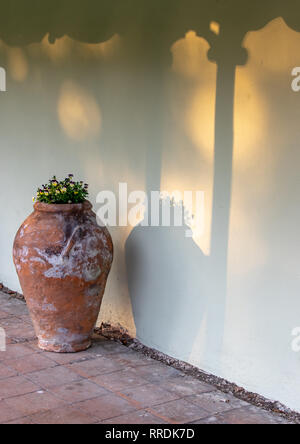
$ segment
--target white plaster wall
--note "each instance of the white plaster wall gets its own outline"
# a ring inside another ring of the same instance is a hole
[[[60,177],[71,172],[90,183],[92,202],[97,210],[96,194],[103,189],[117,191],[119,182],[127,182],[130,190],[146,190],[157,185],[164,190],[204,190],[206,196],[204,233],[194,232],[194,239],[185,239],[184,229],[112,228],[116,254],[100,319],[125,327],[147,345],[237,383],[250,390],[280,401],[299,411],[300,355],[291,350],[292,329],[300,325],[299,225],[300,220],[299,139],[300,95],[291,91],[291,69],[300,63],[298,50],[300,37],[278,18],[262,30],[248,34],[244,43],[249,52],[248,63],[236,71],[234,119],[234,151],[232,197],[230,212],[229,252],[225,267],[211,258],[212,199],[213,193],[215,104],[217,67],[207,59],[208,43],[191,32],[170,46],[170,60],[151,61],[142,60],[143,44],[116,35],[107,42],[95,45],[80,43],[64,37],[51,46],[46,40],[18,49],[0,44],[1,64],[7,68],[7,93],[0,93],[1,163],[0,186],[1,223],[0,240],[0,280],[12,289],[20,290],[11,255],[14,234],[32,208],[31,198],[36,188],[54,174]],[[226,286],[220,281],[225,269],[227,278]],[[222,229],[221,218],[216,223]]]

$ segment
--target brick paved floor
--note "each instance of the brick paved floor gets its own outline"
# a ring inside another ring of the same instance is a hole
[[[42,352],[37,348],[32,325],[25,304],[0,292],[0,327],[5,329],[7,337],[7,352],[0,352],[0,423],[9,424],[90,424],[94,423],[117,424],[181,424],[185,423],[206,424],[279,424],[286,423],[283,419],[218,391],[212,386],[203,383],[176,370],[155,361],[116,343],[99,338],[94,343],[90,350],[78,354],[62,355]]]

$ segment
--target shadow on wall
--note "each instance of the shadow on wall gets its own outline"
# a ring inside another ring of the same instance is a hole
[[[126,243],[126,260],[128,276],[129,289],[137,331],[137,335],[147,343],[161,349],[162,345],[169,354],[188,360],[192,351],[193,342],[207,313],[208,306],[206,281],[209,270],[207,258],[192,238],[185,237],[189,227],[185,225],[181,227],[145,227],[141,225],[133,229]],[[220,325],[215,328],[216,337],[223,336],[219,329]],[[171,212],[171,222],[173,217]]]
[[[112,171],[118,164],[124,181],[129,170],[135,176],[135,158],[139,159],[137,163],[144,166],[145,189],[149,192],[161,189],[166,126],[169,118],[166,103],[166,81],[172,65],[171,47],[192,29],[211,46],[206,59],[217,64],[217,72],[214,135],[213,187],[210,253],[207,257],[193,240],[185,237],[186,228],[136,227],[129,236],[126,245],[126,262],[129,292],[138,336],[142,341],[188,361],[201,325],[205,327],[204,362],[219,362],[222,354],[227,290],[229,228],[231,201],[234,134],[234,101],[236,68],[247,63],[248,53],[243,47],[244,38],[249,31],[259,30],[276,17],[282,16],[290,27],[300,30],[300,7],[296,1],[278,0],[255,1],[231,0],[117,0],[89,0],[83,4],[81,0],[56,0],[46,4],[36,1],[1,1],[0,36],[8,45],[17,47],[42,42],[47,33],[50,44],[65,37],[92,45],[108,41],[118,34],[121,40],[121,49],[115,75],[105,71],[105,63],[94,61],[100,81],[93,87],[94,97],[79,99],[77,111],[68,102],[75,84],[65,85],[59,108],[59,114],[65,133],[78,141],[87,132],[97,138],[102,126],[101,147],[96,142],[92,148],[105,167],[109,165]],[[15,71],[19,81],[24,81],[27,75],[26,64],[19,53],[15,52]],[[196,151],[192,140],[185,140],[185,148],[188,153]],[[100,90],[104,98],[100,112],[97,105]],[[72,74],[77,78],[84,74],[84,68]],[[135,109],[134,119],[123,110]],[[69,62],[68,72],[72,73],[74,66]],[[124,151],[130,160],[124,165]],[[132,148],[140,144],[142,153]],[[120,128],[117,137],[115,127],[119,124]],[[84,81],[89,84],[91,80],[87,76]],[[116,85],[119,96],[114,95]],[[86,107],[91,113],[84,114]],[[205,161],[199,155],[198,160]]]

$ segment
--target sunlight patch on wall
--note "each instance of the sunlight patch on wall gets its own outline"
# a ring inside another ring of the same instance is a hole
[[[172,128],[173,132],[165,143],[164,164],[162,179],[162,189],[171,190],[204,191],[204,229],[193,222],[191,227],[193,234],[193,239],[205,255],[210,255],[213,179],[215,104],[216,96],[216,79],[217,69],[216,65],[208,60],[207,55],[209,45],[206,40],[197,36],[193,30],[186,34],[185,38],[178,41],[172,47],[173,58],[172,77],[170,82],[169,101]],[[195,206],[186,209],[191,215],[195,214]]]
[[[214,119],[215,111],[215,103],[214,86],[212,83],[205,86],[207,87],[201,86],[195,90],[194,98],[191,98],[191,102],[186,114],[186,129],[187,133],[197,148],[201,151],[201,155],[205,158],[206,162],[212,164],[214,160],[214,145],[215,135],[214,137],[215,123]]]
[[[68,137],[76,141],[81,141],[98,136],[100,132],[102,119],[100,109],[95,99],[91,95],[91,94],[73,81],[66,81],[62,86],[58,104],[58,113],[60,124]]]
[[[197,36],[196,31],[188,31],[185,38],[178,41],[172,46],[173,62],[172,70],[176,73],[184,76],[188,78],[194,78],[198,79],[199,74],[202,78],[203,74],[209,79],[209,75],[213,74],[213,70],[210,65],[214,66],[216,71],[216,65],[208,61],[207,53],[210,48],[210,46],[204,38]]]
[[[176,43],[173,47],[174,62],[173,67],[174,72],[194,80],[194,83],[190,85],[191,89],[190,99],[185,112],[184,122],[186,133],[205,158],[207,162],[212,162],[214,155],[214,124],[216,93],[216,87],[217,65],[209,61],[207,57],[207,53],[210,47],[206,40],[197,36],[193,31],[187,33],[186,38]]]
[[[288,27],[283,18],[279,17],[267,24],[262,30],[254,32],[249,32],[244,39],[244,45],[249,51],[249,61],[256,66],[274,73],[282,73],[286,75],[287,69],[294,67],[292,60],[296,54],[299,54],[300,40],[300,34]]]
[[[296,66],[300,44],[300,35],[289,28],[282,18],[271,21],[263,30],[247,33],[244,44],[250,55],[246,66],[237,68],[236,79],[235,112],[235,134],[233,168],[233,180],[230,237],[229,263],[231,276],[245,276],[270,266],[272,247],[267,241],[270,232],[275,222],[270,213],[270,201],[276,209],[276,190],[279,178],[284,173],[283,164],[293,154],[287,152],[285,147],[289,136],[294,138],[296,131],[290,117],[298,111],[297,95],[292,92],[290,86],[291,67]]]
[[[218,22],[212,21],[210,24],[210,29],[215,35],[219,35],[220,33],[220,24]]]
[[[16,82],[20,83],[24,82],[27,78],[29,73],[29,66],[28,61],[25,50],[18,48],[11,47],[1,40],[0,41],[0,49],[3,54],[7,57],[7,71],[10,77]]]
[[[271,119],[274,114],[274,106],[266,93],[271,89],[276,90],[286,101],[286,107],[292,107],[296,96],[291,90],[291,67],[297,66],[298,56],[298,49],[300,45],[300,34],[290,29],[282,18],[277,18],[261,30],[248,33],[245,39],[244,44],[249,54],[247,66],[237,67],[236,78],[235,110],[234,114],[235,122],[234,171],[248,172],[255,169],[256,173],[255,180],[249,178],[252,182],[252,187],[265,194],[272,184],[272,171],[275,167],[274,163],[276,160],[274,154],[276,150],[269,144]],[[246,173],[244,180],[248,177]],[[271,94],[275,98],[276,94]]]
[[[162,179],[162,186],[161,188],[164,198],[168,198],[173,199],[175,205],[181,206],[183,200],[185,191],[192,191],[193,195],[192,200],[188,200],[184,201],[185,224],[185,228],[184,232],[187,238],[191,237],[205,255],[210,255],[211,216],[212,200],[212,192],[210,188],[205,189],[201,184],[198,188],[195,188],[195,181],[193,185],[187,181],[185,175],[173,175],[169,172],[166,171]],[[202,195],[198,200],[196,194],[199,190],[204,192],[204,200]],[[179,190],[175,193],[173,192]]]
[[[21,83],[25,81],[28,75],[29,70],[28,63],[26,56],[23,50],[19,48],[10,48],[8,52],[8,70],[11,77],[17,82]]]

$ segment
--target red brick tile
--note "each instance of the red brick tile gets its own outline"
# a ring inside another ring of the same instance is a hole
[[[119,363],[123,366],[137,368],[135,367],[142,366],[155,365],[156,361],[139,353],[134,351],[129,351],[127,348],[127,353],[119,353],[111,355],[111,359]]]
[[[29,326],[24,321],[19,318],[15,316],[12,316],[1,320],[1,327],[8,331],[11,329],[20,328],[20,329],[25,326]]]
[[[150,364],[152,365],[138,366],[135,367],[135,372],[149,383],[154,384],[162,384],[165,379],[170,378],[178,378],[182,377],[183,373],[173,368],[160,363]]]
[[[0,354],[0,359],[3,361],[13,360],[16,359],[26,356],[32,355],[36,352],[27,344],[9,344],[7,347],[6,351],[2,354]]]
[[[18,318],[22,320],[21,321],[25,322],[25,323],[30,325],[31,327],[33,324],[29,314],[21,314],[23,315],[19,315]]]
[[[6,422],[7,425],[31,425],[35,424],[31,421],[30,417],[23,417],[21,418]]]
[[[82,376],[88,378],[100,375],[101,374],[113,372],[122,370],[123,367],[119,364],[110,359],[103,357],[98,358],[84,362],[76,363],[69,365],[68,368]]]
[[[56,366],[55,362],[48,359],[41,354],[36,353],[29,358],[25,356],[16,360],[10,360],[6,363],[8,365],[19,373],[24,374],[31,373],[39,370],[43,370],[52,367]]]
[[[128,352],[128,348],[124,346],[113,341],[103,340],[93,342],[92,346],[89,350],[89,352],[102,356],[126,353]]]
[[[56,367],[32,373],[26,375],[26,377],[36,384],[42,387],[47,388],[51,388],[71,383],[80,379],[81,379],[79,375],[66,368],[62,366],[58,366],[60,367]]]
[[[7,301],[3,301],[2,296],[1,294],[1,311],[2,311],[17,317],[17,316],[28,313],[28,310],[26,304],[16,300],[10,299],[12,300]]]
[[[1,311],[0,309],[0,320],[11,317],[12,315],[4,311]]]
[[[191,403],[183,399],[179,399],[171,402],[152,407],[151,410],[171,422],[179,424],[183,424],[207,417],[209,414],[206,410]]]
[[[9,313],[15,316],[19,316],[19,315],[28,313],[28,309],[25,303],[12,298],[6,300],[4,299],[3,298],[1,293],[1,310],[5,312]]]
[[[127,425],[127,424],[131,425],[140,424],[154,424],[152,425],[159,424],[169,424],[160,418],[155,416],[148,412],[143,410],[139,410],[141,411],[134,412],[129,414],[106,420],[101,423],[106,424],[114,424]]]
[[[74,404],[74,408],[75,407],[86,413],[96,417],[99,420],[103,420],[111,418],[116,417],[130,413],[136,410],[132,405],[125,400],[115,395],[110,395]]]
[[[190,402],[206,410],[212,414],[221,413],[230,410],[250,405],[230,395],[219,392],[213,392],[211,393],[207,393],[199,394],[185,398]]]
[[[267,412],[261,409],[251,406],[249,407],[245,407],[238,409],[225,412],[221,414],[215,416],[206,421],[206,424],[233,424],[254,425],[258,424],[259,425],[284,424],[288,424],[288,421],[285,420],[276,415]]]
[[[123,390],[121,391],[126,397],[135,402],[138,403],[140,409],[147,407],[149,407],[170,401],[178,399],[178,396],[165,390],[158,386],[149,384],[143,386],[130,389]]]
[[[43,352],[43,356],[44,356],[58,364],[62,365],[85,361],[89,359],[95,359],[96,355],[87,351],[82,351],[84,352],[76,353],[59,353]]]
[[[17,418],[22,416],[19,411],[16,410],[12,408],[4,401],[0,401],[0,423],[6,423],[9,421],[15,420]]]
[[[20,412],[24,416],[29,416],[39,412],[44,411],[50,410],[61,407],[65,403],[50,393],[46,392],[36,392],[12,398],[6,400],[6,403],[13,409]]]
[[[215,391],[217,390],[212,386],[204,383],[194,378],[185,376],[181,377],[164,379],[162,383],[160,384],[162,388],[178,395],[181,397],[191,396],[197,394]]]
[[[39,389],[39,387],[21,376],[17,376],[2,380],[0,380],[0,399],[4,399],[16,396],[23,395],[28,393],[33,392]]]
[[[118,391],[147,384],[145,380],[137,375],[132,369],[124,370],[116,372],[109,374],[110,373],[97,376],[90,379],[101,386],[113,391]]]
[[[5,364],[1,363],[0,364],[0,380],[3,379],[9,378],[10,377],[15,376],[17,375],[16,371],[6,366]]]
[[[35,337],[35,339],[27,343],[26,346],[32,350],[33,352],[38,353],[45,353],[45,352],[41,350],[38,346],[38,341]]]
[[[35,336],[35,333],[31,322],[29,322],[24,317],[24,319],[14,316],[5,319],[1,319],[0,324],[0,325],[5,331],[7,338],[26,338],[24,339],[30,338]]]
[[[44,412],[31,416],[30,419],[34,424],[38,424],[47,425],[47,424],[54,425],[58,424],[61,425],[76,425],[93,424],[99,421],[91,415],[70,406],[65,407],[61,408]]]
[[[222,420],[221,414],[216,415],[210,416],[209,417],[202,419],[197,420],[189,423],[189,424],[193,424],[214,425],[229,425],[229,423],[223,419]]]
[[[91,382],[87,380],[82,380],[74,383],[58,387],[50,390],[54,395],[60,398],[69,403],[73,403],[90,399],[106,395],[108,395],[108,391]]]
[[[284,419],[217,391],[212,387],[185,375],[174,369],[154,361],[117,343],[95,336],[92,348],[88,351],[72,355],[60,355],[42,352],[37,346],[31,321],[25,304],[0,293],[1,302],[0,319],[0,326],[5,328],[7,335],[7,352],[0,352],[0,423],[11,424],[86,424],[100,422],[107,424],[156,424],[165,423],[224,424],[275,424],[288,423]],[[16,372],[26,374],[26,377],[16,376]],[[21,343],[26,339],[26,344]]]
[[[35,333],[34,328],[28,325],[24,325],[24,327],[20,328],[18,327],[14,328],[10,328],[10,329],[6,331],[7,338],[10,338],[16,340],[30,340],[34,338],[35,338]]]

